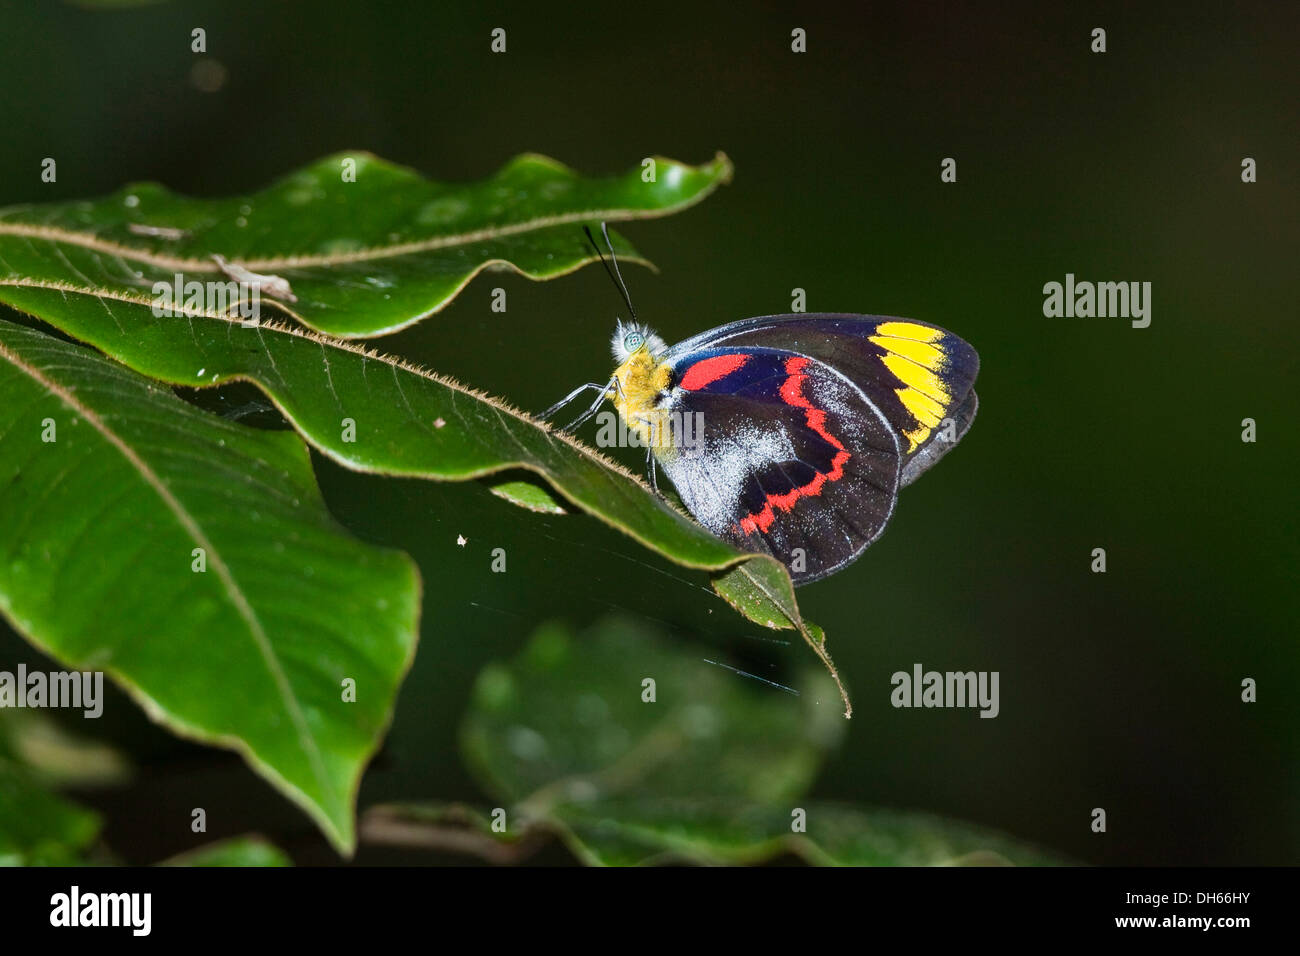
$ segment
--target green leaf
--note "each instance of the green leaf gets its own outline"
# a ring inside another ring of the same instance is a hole
[[[99,816],[50,792],[27,770],[10,757],[0,753],[0,866],[53,865],[74,865],[80,862],[82,853],[94,842],[100,827]]]
[[[288,296],[279,299],[259,289],[263,315],[271,305],[313,328],[341,337],[372,336],[396,331],[442,309],[480,270],[508,267],[538,281],[566,274],[596,259],[578,224],[665,216],[697,203],[731,177],[731,164],[723,154],[698,167],[656,157],[654,182],[644,182],[642,165],[612,178],[584,178],[553,160],[534,154],[520,155],[487,180],[460,184],[437,183],[362,151],[327,156],[251,196],[209,200],[181,197],[154,183],[132,184],[101,200],[0,209],[0,281],[64,288],[153,305],[155,283],[226,281],[229,275],[213,256],[262,276],[277,276],[289,282]],[[642,262],[625,240],[614,239],[621,258]]]
[[[682,566],[715,572],[741,571],[714,577],[715,588],[747,618],[769,627],[797,628],[817,654],[829,664],[824,644],[801,618],[787,570],[770,556],[738,551],[653,494],[644,481],[575,439],[498,400],[443,377],[352,343],[288,326],[264,323],[250,328],[227,316],[199,312],[179,318],[153,316],[151,309],[134,302],[0,282],[0,300],[40,318],[144,374],[173,384],[199,387],[246,379],[263,390],[307,441],[334,460],[355,471],[444,480],[473,479],[521,469],[544,478],[560,497]],[[850,713],[847,695],[840,687],[846,714]],[[345,421],[353,422],[354,434],[345,430]]]
[[[766,805],[795,799],[808,788],[826,750],[839,740],[843,728],[827,678],[817,671],[802,675],[800,696],[738,675],[639,623],[613,617],[578,638],[557,624],[541,628],[514,662],[488,666],[478,679],[461,738],[467,760],[491,794],[514,803],[527,819],[565,818],[568,806],[587,807],[633,794],[647,801],[675,800],[688,796]],[[653,680],[654,701],[646,702],[647,680]]]
[[[858,808],[805,798],[825,752],[837,742],[843,725],[809,692],[799,701],[728,673],[646,627],[613,618],[577,638],[556,624],[540,629],[516,660],[487,667],[478,679],[461,738],[466,759],[489,794],[510,804],[511,828],[496,839],[524,842],[538,830],[557,832],[582,861],[595,865],[626,865],[674,861],[713,864],[756,864],[788,853],[816,865],[1055,864],[1063,861],[1002,834],[924,814]],[[403,833],[397,821],[429,831],[421,841],[418,828],[407,834],[409,845],[437,845],[433,837],[452,822],[442,807],[385,807],[389,832]],[[655,679],[655,700],[647,703],[641,695],[646,677]]]
[[[35,645],[76,670],[102,670],[125,688],[153,718],[182,736],[235,749],[259,772],[306,810],[344,853],[353,845],[353,808],[360,775],[390,718],[396,692],[415,652],[420,586],[414,565],[401,553],[363,545],[340,529],[323,506],[303,443],[291,432],[258,431],[203,413],[163,388],[83,348],[0,321],[0,611]],[[356,702],[343,701],[341,681],[356,681]],[[206,568],[195,571],[200,551]]]
[[[163,866],[207,867],[286,867],[292,865],[292,861],[279,849],[260,836],[254,835],[234,838],[218,842],[172,857],[156,865]]]
[[[818,865],[897,866],[1004,865],[1027,866],[1059,866],[1073,863],[1061,856],[994,830],[930,814],[880,809],[861,809],[840,804],[815,802],[808,805],[807,834],[786,837],[787,849]],[[789,830],[789,817],[782,821]]]
[[[521,507],[538,513],[560,515],[568,513],[561,503],[540,483],[523,480],[510,480],[490,485],[490,489],[493,494]]]
[[[678,860],[702,864],[758,864],[788,854],[817,866],[927,866],[996,865],[1041,866],[1070,864],[1068,860],[996,831],[926,813],[857,807],[820,801],[799,801],[786,807],[738,806],[733,803],[698,798],[664,802],[635,799],[607,802],[594,808],[568,807],[563,818],[565,839],[580,857],[593,865],[631,865]],[[797,815],[804,832],[792,832]]]

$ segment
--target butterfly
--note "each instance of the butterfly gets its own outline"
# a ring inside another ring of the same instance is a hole
[[[627,428],[646,447],[649,479],[657,491],[657,470],[665,472],[687,510],[707,529],[744,550],[770,554],[787,566],[796,585],[818,580],[846,567],[880,536],[893,513],[899,492],[947,453],[969,431],[979,404],[973,387],[980,363],[976,351],[960,337],[939,327],[910,319],[838,313],[801,313],[750,318],[719,326],[671,346],[638,321],[619,321],[611,344],[617,366],[608,382],[584,384],[542,415],[547,418],[587,389],[599,392],[593,405],[566,428],[576,429],[610,400]]]

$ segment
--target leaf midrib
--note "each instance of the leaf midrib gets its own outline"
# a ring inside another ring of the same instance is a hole
[[[300,741],[323,793],[333,799],[334,790],[324,766],[320,750],[306,723],[305,716],[280,662],[257,615],[223,559],[196,519],[172,493],[161,479],[133,448],[91,409],[78,400],[74,394],[45,376],[1,342],[0,357],[52,394],[89,424],[126,459],[128,463],[155,492],[198,546],[202,548],[264,660],[294,724]]]
[[[658,209],[636,209],[620,208],[583,210],[538,217],[516,223],[376,247],[319,255],[300,254],[251,259],[230,258],[229,262],[254,271],[279,268],[288,269],[349,264],[404,256],[507,237],[561,225],[603,220],[618,221],[658,218],[686,209],[703,200],[717,188],[717,180],[684,200]],[[14,235],[74,245],[163,269],[216,273],[223,271],[214,261],[165,255],[101,238],[96,234],[37,224],[0,222],[0,235]]]

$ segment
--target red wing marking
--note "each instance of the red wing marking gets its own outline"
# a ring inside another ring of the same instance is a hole
[[[699,390],[743,367],[750,356],[743,354],[726,354],[703,359],[691,365],[679,383],[681,388],[691,391]]]
[[[782,494],[768,494],[763,510],[740,519],[739,528],[746,534],[769,530],[776,519],[775,509],[789,512],[801,497],[820,495],[825,483],[843,478],[843,465],[852,457],[840,441],[826,430],[826,411],[814,407],[802,393],[803,386],[808,377],[803,371],[809,360],[799,356],[789,358],[785,364],[786,378],[779,390],[780,397],[786,404],[806,410],[806,424],[822,438],[838,450],[832,461],[832,468],[827,474],[818,473],[812,481]]]

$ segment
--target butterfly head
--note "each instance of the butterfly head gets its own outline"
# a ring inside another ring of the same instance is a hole
[[[645,326],[635,322],[625,323],[619,320],[611,340],[612,352],[617,362],[621,365],[632,355],[644,349],[651,358],[657,358],[666,348],[666,344],[661,337]]]
[[[625,323],[620,320],[611,342],[614,356],[618,363],[613,375],[614,392],[612,400],[620,416],[628,426],[639,434],[646,446],[660,451],[668,435],[661,426],[667,411],[659,406],[659,400],[670,384],[671,366],[660,358],[668,349],[662,338],[644,326],[636,323]]]

